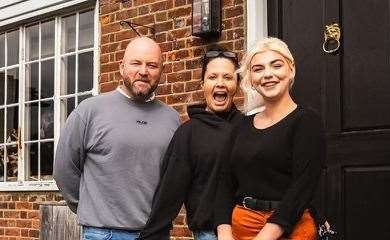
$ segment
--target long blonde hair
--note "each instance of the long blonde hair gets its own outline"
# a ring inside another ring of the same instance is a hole
[[[238,71],[240,73],[242,80],[240,85],[244,93],[244,107],[243,109],[244,113],[249,114],[261,111],[264,109],[264,99],[257,91],[253,89],[250,76],[251,61],[255,55],[261,52],[269,51],[274,51],[280,54],[286,59],[288,64],[291,69],[295,70],[295,62],[293,57],[286,43],[279,39],[274,37],[267,37],[263,39],[258,41],[257,41],[255,45],[248,51],[244,58]],[[290,89],[294,83],[294,79],[290,79]]]

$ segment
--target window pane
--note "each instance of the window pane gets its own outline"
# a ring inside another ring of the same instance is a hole
[[[7,73],[7,104],[17,103],[18,102],[19,84],[19,68],[13,68],[15,69],[8,70]]]
[[[18,108],[17,106],[15,107],[11,107],[7,108],[7,142],[16,142],[18,137]]]
[[[4,173],[5,169],[4,167],[5,165],[4,146],[0,146],[0,181],[4,182],[2,181],[4,181],[4,176],[5,174],[4,175],[5,171]]]
[[[4,105],[5,93],[5,75],[4,71],[1,71],[0,74],[0,105]]]
[[[37,140],[38,138],[38,102],[33,102],[35,103],[30,103],[25,105],[25,115],[24,128],[25,126],[24,133],[24,138],[26,141],[31,140]]]
[[[39,58],[39,25],[37,24],[26,28],[26,60],[29,61],[35,60]]]
[[[93,96],[90,94],[86,95],[84,95],[78,96],[78,104],[79,104],[84,100]]]
[[[79,55],[78,76],[78,92],[81,92],[91,90],[93,86],[93,52],[87,52]]]
[[[27,169],[29,169],[29,171],[27,174],[27,179],[31,181],[38,180],[38,143],[30,143],[25,145],[25,164],[27,165]]]
[[[41,170],[41,180],[51,180],[53,179],[52,175],[53,171],[53,165],[54,147],[54,143],[52,142],[42,142],[40,146],[40,156],[41,164],[40,162]]]
[[[48,21],[50,22],[45,22],[41,24],[41,37],[42,41],[41,46],[41,58],[49,57],[54,55],[54,46],[55,32],[55,28],[54,21]]]
[[[0,37],[0,67],[4,67],[5,65],[5,34],[1,34]]]
[[[89,48],[93,47],[94,31],[94,11],[90,11],[82,13],[79,16],[79,49]]]
[[[62,61],[61,68],[61,95],[63,95],[75,93],[75,56],[73,55],[71,56],[63,57],[61,63]]]
[[[77,16],[73,15],[62,19],[62,39],[61,44],[62,48],[61,51],[62,53],[71,52],[75,51],[76,33],[76,17]]]
[[[75,106],[75,99],[73,98],[64,98],[66,99],[61,99],[61,127],[64,124],[70,113],[74,110]]]
[[[10,32],[7,35],[7,66],[13,65],[18,63],[19,61],[19,32],[17,29],[16,31]]]
[[[54,91],[54,60],[50,60],[46,61],[41,62],[41,98],[44,98],[53,97]]]
[[[53,101],[44,101],[42,102],[41,103],[41,118],[40,135],[41,139],[52,138],[54,137],[54,105]]]
[[[4,143],[4,125],[5,121],[4,114],[4,109],[0,109],[0,143]]]
[[[18,160],[18,152],[17,145],[10,145],[6,147],[7,174],[7,181],[17,181],[17,176],[18,164],[17,166]]]
[[[25,79],[26,77],[25,91],[25,95],[26,101],[34,100],[38,99],[39,83],[39,65],[36,61],[35,63],[27,64],[26,67],[26,74]]]

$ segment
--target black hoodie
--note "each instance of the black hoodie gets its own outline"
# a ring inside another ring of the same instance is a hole
[[[196,105],[188,108],[188,112],[190,120],[180,126],[175,133],[171,141],[164,158],[162,168],[162,175],[154,198],[150,217],[144,229],[141,231],[139,239],[146,240],[160,240],[169,239],[169,231],[172,226],[172,222],[179,212],[183,203],[186,209],[188,225],[191,231],[211,231],[214,227],[214,222],[213,211],[219,172],[224,161],[227,161],[228,155],[223,149],[230,139],[231,126],[242,119],[243,115],[233,106],[230,112],[217,115],[205,110],[205,105]]]

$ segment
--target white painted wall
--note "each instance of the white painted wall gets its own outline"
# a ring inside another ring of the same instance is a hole
[[[0,0],[0,27],[13,23],[21,21],[37,16],[81,3],[88,2],[91,0]]]

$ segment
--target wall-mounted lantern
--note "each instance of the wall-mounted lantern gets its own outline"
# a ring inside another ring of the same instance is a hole
[[[192,35],[204,38],[218,38],[221,33],[221,0],[193,0],[192,11],[192,21],[193,19],[192,28]]]

